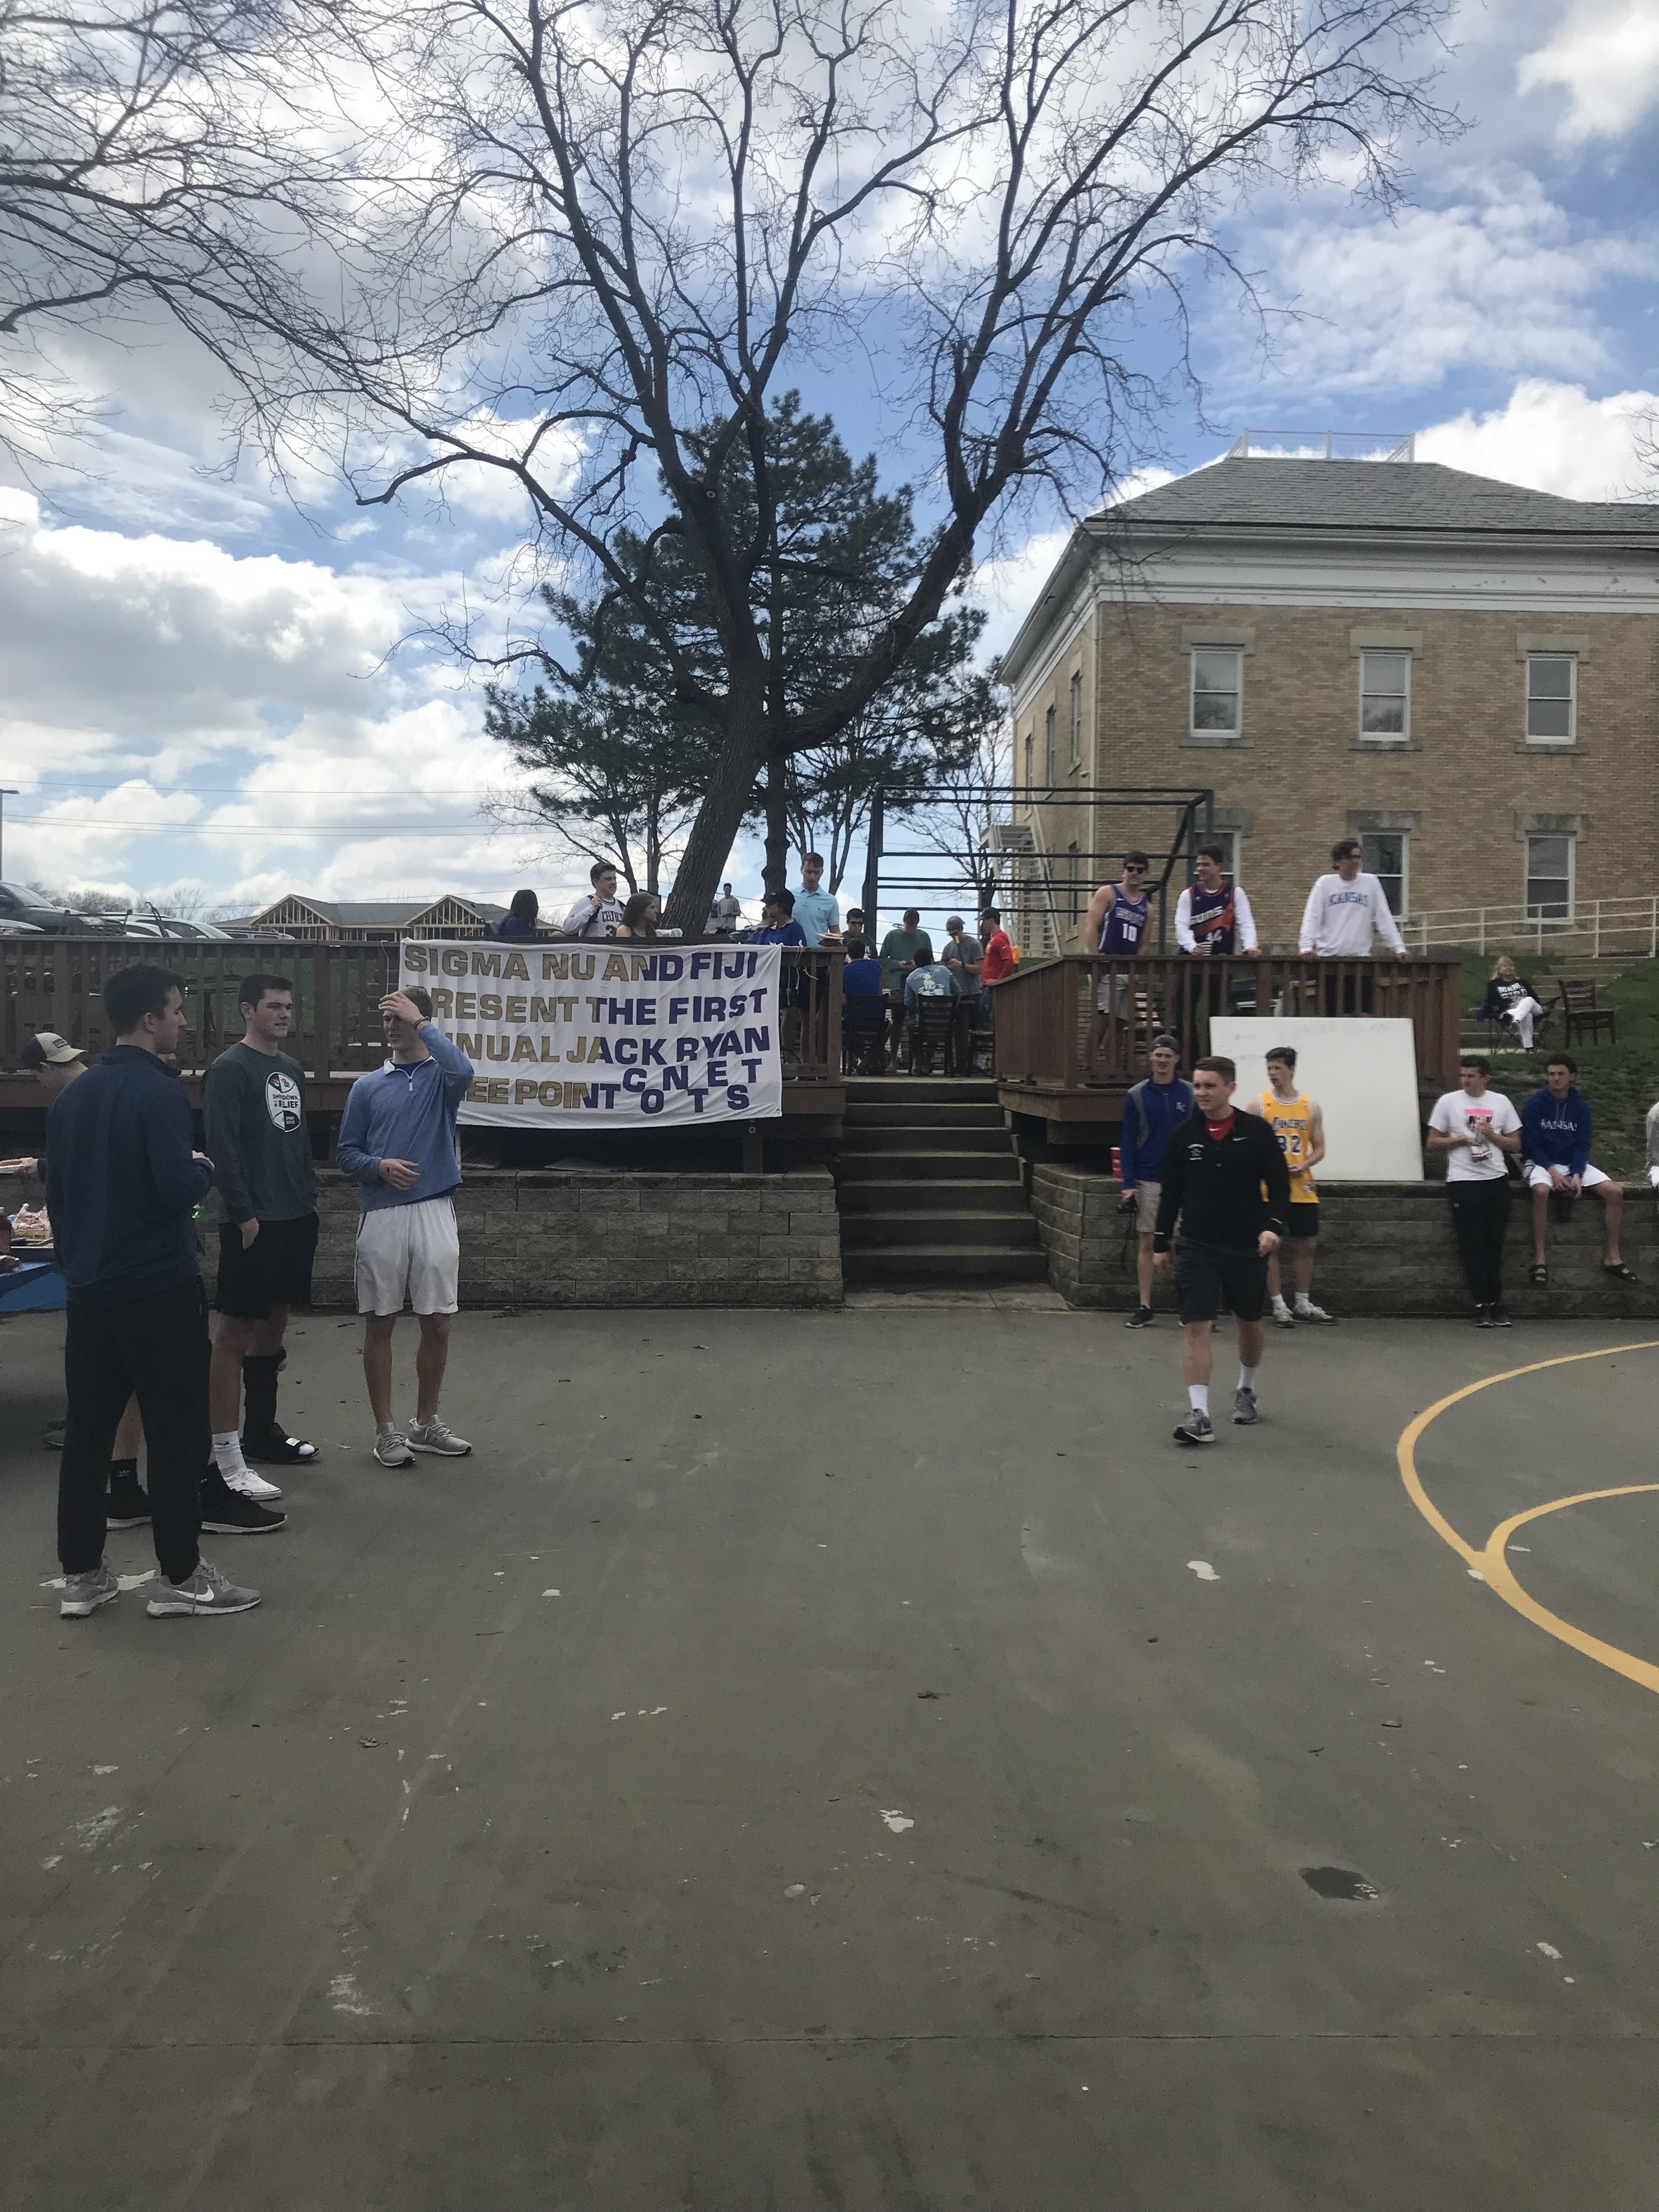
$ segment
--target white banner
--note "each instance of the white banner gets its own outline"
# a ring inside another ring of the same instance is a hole
[[[424,986],[432,994],[434,1023],[473,1062],[476,1078],[459,1113],[462,1123],[516,1127],[744,1121],[782,1114],[778,1000],[781,947],[636,948],[613,939],[553,945],[409,939],[402,942],[401,981]]]

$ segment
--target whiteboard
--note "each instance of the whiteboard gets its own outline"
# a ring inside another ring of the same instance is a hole
[[[1235,1105],[1254,1112],[1267,1085],[1264,1056],[1276,1044],[1290,1045],[1297,1051],[1296,1085],[1322,1109],[1328,1156],[1314,1171],[1316,1183],[1349,1182],[1420,1182],[1424,1175],[1413,1026],[1407,1019],[1367,1018],[1249,1018],[1217,1016],[1211,1018],[1211,1051],[1234,1060],[1239,1069]]]

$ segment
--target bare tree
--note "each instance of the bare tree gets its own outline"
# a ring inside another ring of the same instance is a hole
[[[183,325],[239,377],[263,349],[256,381],[265,385],[307,323],[298,261],[313,243],[346,245],[349,168],[337,127],[331,146],[314,104],[304,105],[315,47],[305,36],[304,0],[70,0],[63,7],[0,0],[0,446],[26,471],[63,456],[62,434],[88,427],[98,407],[62,362],[65,339],[94,328],[105,338],[154,335],[158,312]]]
[[[1020,494],[1093,497],[1136,457],[1137,423],[1161,396],[1129,361],[1129,334],[1151,307],[1168,307],[1184,374],[1184,301],[1204,274],[1233,276],[1225,229],[1251,192],[1330,179],[1389,200],[1407,137],[1454,129],[1414,52],[1449,12],[1440,0],[951,0],[931,12],[898,0],[336,0],[317,17],[317,41],[349,38],[361,106],[371,87],[381,109],[361,118],[356,228],[341,279],[283,337],[307,369],[303,392],[268,367],[244,368],[252,417],[274,441],[356,409],[361,430],[348,462],[361,500],[378,501],[465,465],[513,476],[550,544],[649,627],[653,561],[671,537],[702,575],[719,649],[713,670],[658,628],[678,699],[718,731],[717,760],[681,862],[670,918],[699,926],[763,765],[823,744],[854,723],[897,672],[965,570],[978,538]],[[923,461],[939,525],[902,604],[866,637],[842,682],[799,712],[786,699],[749,582],[777,526],[763,445],[768,398],[800,378],[802,360],[861,370]],[[719,496],[730,454],[746,447],[757,501],[740,527]]]

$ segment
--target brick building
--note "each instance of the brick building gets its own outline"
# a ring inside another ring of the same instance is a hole
[[[1418,914],[1486,904],[1566,917],[1588,901],[1651,891],[1659,866],[1659,506],[1579,502],[1412,459],[1319,459],[1234,456],[1089,517],[1074,533],[1003,664],[1014,697],[1015,783],[1034,795],[1017,805],[1056,881],[1061,936],[1103,871],[1075,854],[1170,843],[1170,811],[1103,816],[1064,798],[1068,787],[1212,788],[1216,822],[1255,906],[1265,944],[1293,943],[1306,890],[1339,834],[1356,832],[1399,911]]]

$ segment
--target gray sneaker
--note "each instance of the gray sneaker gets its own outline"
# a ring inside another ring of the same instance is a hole
[[[120,1593],[116,1576],[105,1562],[100,1562],[94,1570],[65,1577],[60,1604],[60,1618],[86,1618],[100,1607],[114,1601]]]
[[[1236,1390],[1232,1419],[1234,1425],[1256,1425],[1259,1419],[1256,1395],[1253,1389],[1242,1386]]]
[[[158,1579],[145,1607],[150,1617],[231,1613],[250,1609],[261,1602],[258,1591],[231,1583],[222,1571],[203,1559],[190,1578],[177,1583]]]
[[[374,1448],[374,1455],[379,1463],[386,1468],[405,1468],[413,1464],[413,1455],[404,1434],[394,1426],[389,1425],[379,1430]]]
[[[1186,1418],[1174,1431],[1174,1440],[1180,1444],[1191,1446],[1212,1444],[1215,1440],[1215,1431],[1209,1414],[1190,1409]]]
[[[408,1427],[408,1443],[413,1450],[428,1452],[448,1456],[459,1456],[471,1454],[472,1444],[456,1435],[441,1419],[435,1418],[426,1424],[412,1419]]]

